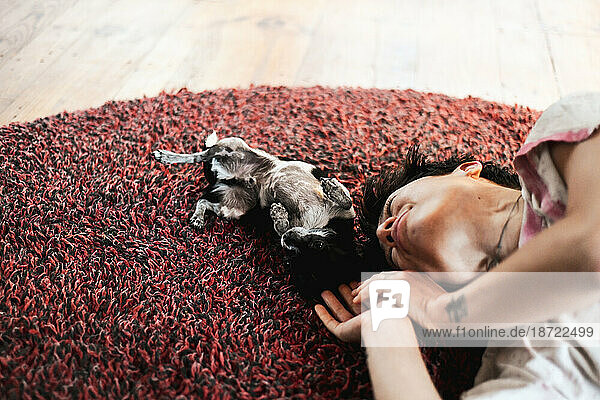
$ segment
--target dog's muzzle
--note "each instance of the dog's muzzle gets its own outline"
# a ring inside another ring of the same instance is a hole
[[[283,234],[281,238],[281,243],[283,248],[296,255],[300,254],[306,250],[315,251],[319,252],[323,250],[327,247],[325,243],[336,233],[332,230],[327,228],[317,228],[309,229],[301,227],[294,227]]]

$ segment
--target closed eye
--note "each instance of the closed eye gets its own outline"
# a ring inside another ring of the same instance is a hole
[[[391,217],[391,206],[393,201],[395,197],[394,195],[394,198],[388,198],[384,206],[382,220],[388,219],[390,215]]]

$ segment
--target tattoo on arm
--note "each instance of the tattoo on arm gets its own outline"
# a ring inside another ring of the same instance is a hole
[[[466,303],[464,295],[462,295],[457,298],[453,298],[447,305],[445,309],[449,317],[451,322],[460,322],[463,318],[467,316],[467,310]]]

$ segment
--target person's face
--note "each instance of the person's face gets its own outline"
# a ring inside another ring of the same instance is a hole
[[[503,212],[508,199],[513,199],[517,191],[503,187],[479,177],[482,166],[478,161],[461,164],[453,173],[446,175],[425,177],[412,182],[391,194],[385,204],[376,233],[388,263],[397,268],[417,271],[462,272],[485,271],[507,215]]]

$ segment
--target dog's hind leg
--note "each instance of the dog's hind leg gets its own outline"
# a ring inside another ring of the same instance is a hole
[[[207,210],[213,212],[218,215],[220,214],[220,204],[211,202],[203,197],[197,202],[196,206],[195,211],[190,220],[192,225],[197,228],[203,228],[205,221],[205,213]]]
[[[320,178],[320,181],[323,192],[327,198],[334,203],[339,205],[343,210],[349,210],[352,206],[352,199],[347,189],[335,178]]]
[[[218,183],[207,196],[220,199],[218,202],[211,202],[208,198],[204,197],[197,202],[196,209],[191,218],[191,224],[196,227],[200,228],[205,224],[205,211],[211,211],[221,217],[229,219],[238,219],[257,205],[258,199],[258,195],[255,180],[249,180],[230,186],[223,183]]]
[[[284,206],[280,203],[273,203],[270,208],[270,215],[274,225],[275,230],[279,236],[283,235],[289,228],[289,218],[288,213]]]
[[[206,151],[188,154],[177,153],[166,150],[157,150],[153,152],[154,158],[158,161],[164,164],[170,164],[193,163],[199,163],[204,161],[205,157]]]

